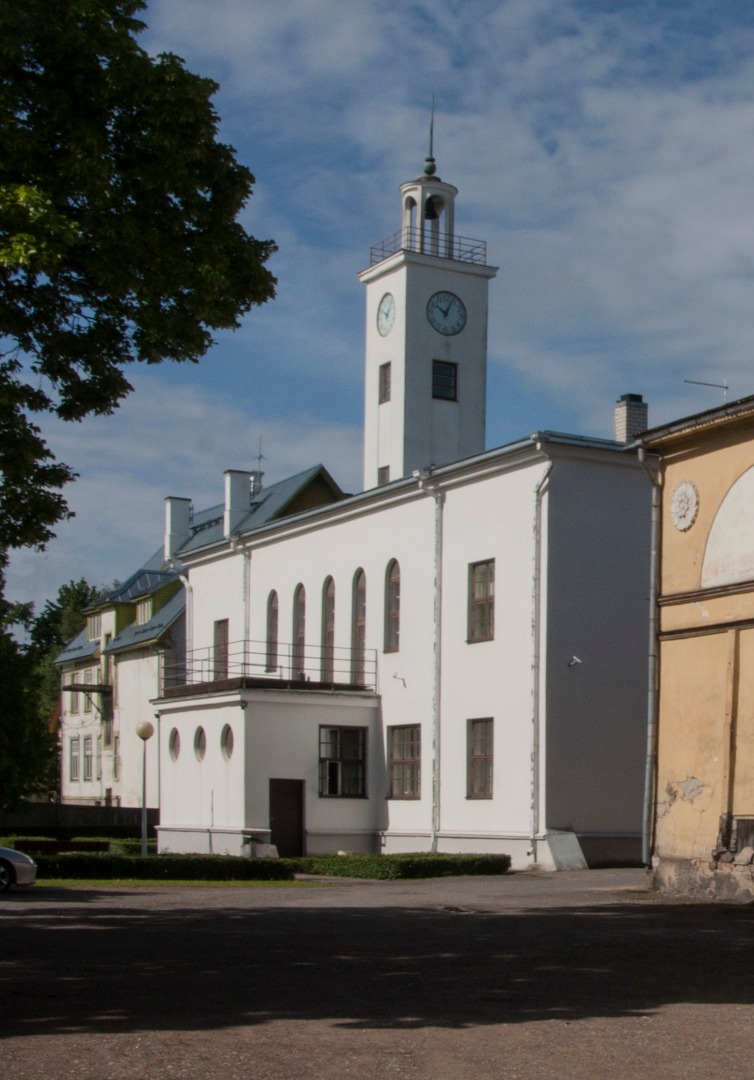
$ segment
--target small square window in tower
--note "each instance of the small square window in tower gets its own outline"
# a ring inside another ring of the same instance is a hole
[[[434,399],[453,401],[458,401],[458,366],[454,363],[434,359],[432,375],[432,395]]]

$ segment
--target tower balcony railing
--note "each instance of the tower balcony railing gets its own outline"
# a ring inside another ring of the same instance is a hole
[[[424,229],[405,227],[388,238],[370,248],[370,267],[401,251],[412,251],[448,259],[480,265],[486,265],[486,242],[445,233],[435,233],[430,229]]]
[[[189,688],[210,690],[224,684],[237,685],[239,681],[255,687],[272,688],[283,686],[296,689],[357,689],[375,690],[377,681],[377,652],[372,649],[359,650],[340,646],[321,646],[247,640],[240,640],[219,648],[208,647],[194,650],[181,657],[164,655],[161,667],[161,695],[186,693]]]

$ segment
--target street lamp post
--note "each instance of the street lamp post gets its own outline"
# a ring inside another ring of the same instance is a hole
[[[147,760],[146,756],[147,742],[154,733],[154,725],[146,720],[139,723],[136,727],[136,733],[143,743],[142,784],[141,842],[141,856],[147,856]]]

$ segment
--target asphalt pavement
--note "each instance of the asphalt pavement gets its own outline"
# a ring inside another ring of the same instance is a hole
[[[669,902],[651,892],[640,869],[402,882],[307,882],[300,887],[84,888],[37,887],[0,899],[0,1046],[5,1074],[25,1080],[180,1080],[387,1077],[535,1080],[541,1078],[702,1080],[719,1073],[729,1080],[753,1076],[754,927],[752,906]]]

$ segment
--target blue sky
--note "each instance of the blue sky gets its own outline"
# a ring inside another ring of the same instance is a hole
[[[131,372],[135,391],[115,415],[75,425],[43,424],[55,452],[81,474],[67,492],[75,514],[44,553],[21,553],[12,560],[8,590],[12,598],[44,601],[61,583],[83,575],[96,584],[124,577],[160,544],[164,496],[190,496],[198,508],[221,501],[223,469],[255,467],[261,437],[268,482],[322,460],[347,491],[360,488],[364,296],[355,274],[367,264],[369,247],[399,227],[399,183],[419,174],[426,150],[430,103],[436,98],[435,147],[439,175],[458,187],[456,232],[487,241],[489,261],[501,268],[490,290],[488,446],[496,446],[540,428],[610,437],[614,402],[625,391],[645,395],[652,425],[719,404],[723,392],[684,381],[728,382],[732,399],[754,393],[754,5],[732,0],[274,0],[152,0],[146,12],[145,49],[178,53],[191,70],[217,80],[221,135],[256,175],[255,193],[243,215],[247,230],[280,245],[271,265],[279,280],[277,300],[249,314],[236,334],[223,334],[199,366],[168,366]]]

